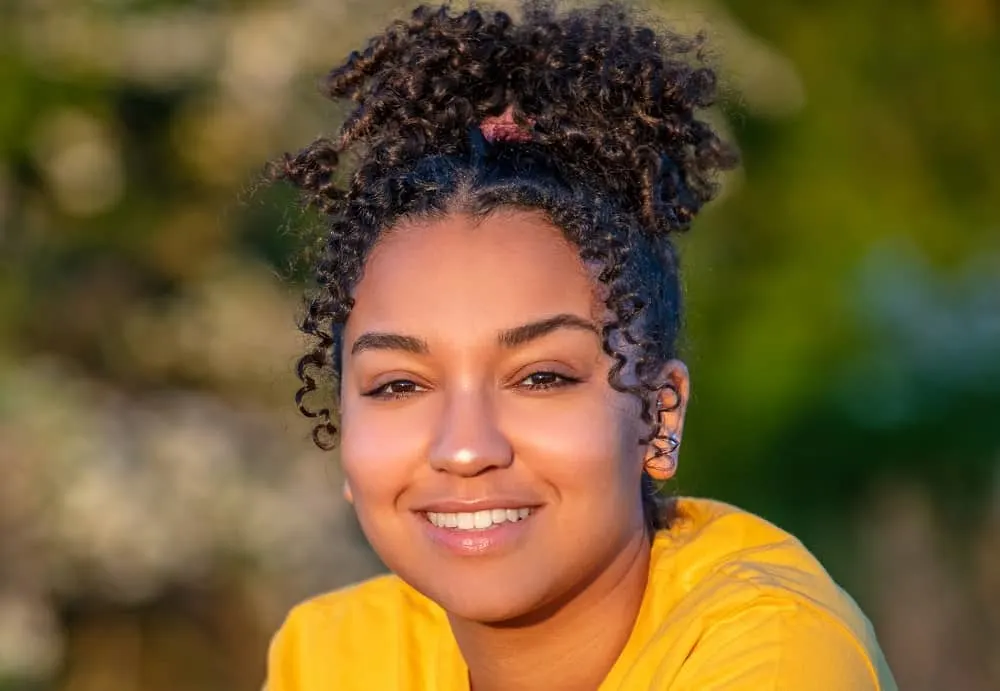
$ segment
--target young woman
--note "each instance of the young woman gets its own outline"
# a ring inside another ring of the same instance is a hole
[[[326,247],[303,327],[315,346],[300,362],[299,408],[319,421],[314,438],[323,446],[339,443],[346,488],[367,538],[393,574],[314,599],[295,608],[271,644],[268,691],[429,690],[618,690],[895,689],[867,619],[798,541],[763,520],[729,506],[695,498],[660,502],[655,487],[675,472],[690,384],[676,350],[681,311],[677,261],[672,239],[713,195],[715,173],[734,164],[734,153],[696,113],[713,101],[715,74],[697,62],[698,43],[644,28],[618,6],[561,14],[547,6],[527,5],[519,23],[502,13],[421,8],[328,75],[328,94],[355,103],[336,139],[322,139],[278,165],[277,176],[295,183],[330,218]],[[331,381],[337,396],[336,412],[309,405],[320,381]]]

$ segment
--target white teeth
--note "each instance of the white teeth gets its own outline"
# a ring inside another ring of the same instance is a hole
[[[482,511],[478,511],[474,513],[474,525],[476,529],[484,529],[492,525],[492,512],[489,510],[484,510]]]
[[[462,530],[483,530],[504,522],[517,522],[526,518],[531,514],[532,509],[527,507],[516,509],[496,509],[473,512],[444,513],[434,512],[427,512],[426,516],[434,526]]]

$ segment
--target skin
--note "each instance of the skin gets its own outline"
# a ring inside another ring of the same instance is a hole
[[[373,251],[355,293],[355,305],[346,326],[341,393],[341,457],[348,489],[364,532],[383,561],[404,580],[445,609],[476,689],[596,689],[624,647],[641,603],[648,573],[649,540],[642,518],[640,480],[644,462],[657,459],[636,441],[645,433],[635,397],[614,391],[606,379],[610,365],[596,330],[605,314],[598,287],[573,246],[539,214],[507,210],[477,220],[461,214],[405,223],[387,233]],[[515,543],[495,554],[471,556],[450,554],[427,537],[424,515],[415,510],[433,499],[472,500],[500,496],[525,497],[541,507],[525,522]],[[688,389],[687,371],[679,361],[670,362],[664,374],[675,390],[662,394],[671,411],[661,416],[664,431],[680,435]],[[528,334],[516,328],[561,316],[562,324]]]

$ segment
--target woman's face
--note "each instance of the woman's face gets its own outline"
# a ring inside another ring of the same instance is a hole
[[[591,278],[574,247],[542,216],[505,210],[478,221],[462,215],[406,224],[393,230],[375,247],[355,292],[356,302],[345,329],[342,388],[341,458],[362,528],[382,560],[407,582],[457,616],[483,622],[509,621],[557,605],[594,582],[644,537],[640,485],[644,449],[636,443],[642,433],[635,397],[613,391],[608,382],[609,361],[599,337],[603,309]]]

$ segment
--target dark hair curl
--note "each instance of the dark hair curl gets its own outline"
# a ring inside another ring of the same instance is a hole
[[[613,388],[640,397],[643,419],[654,429],[653,398],[662,385],[656,377],[675,352],[681,313],[677,257],[669,235],[687,228],[697,211],[716,194],[715,174],[736,164],[736,154],[695,112],[714,103],[716,74],[702,63],[702,37],[690,39],[638,25],[630,11],[615,3],[560,14],[551,3],[526,0],[519,22],[506,13],[419,7],[408,20],[395,23],[326,76],[326,95],[355,102],[336,138],[323,138],[275,163],[273,175],[300,187],[307,201],[327,216],[329,223],[317,269],[318,290],[310,299],[300,329],[314,340],[312,349],[300,359],[296,370],[303,384],[295,397],[301,413],[317,420],[312,437],[321,448],[332,448],[337,432],[330,407],[311,408],[305,399],[318,388],[318,377],[339,378],[343,328],[352,307],[352,291],[361,277],[367,257],[382,234],[402,220],[460,212],[482,217],[501,207],[542,211],[578,249],[583,260],[597,265],[611,319],[603,328],[603,348],[615,360],[608,379]],[[477,125],[508,110],[531,139],[486,141]],[[655,491],[645,477],[643,497],[650,528],[663,523],[652,499]]]

